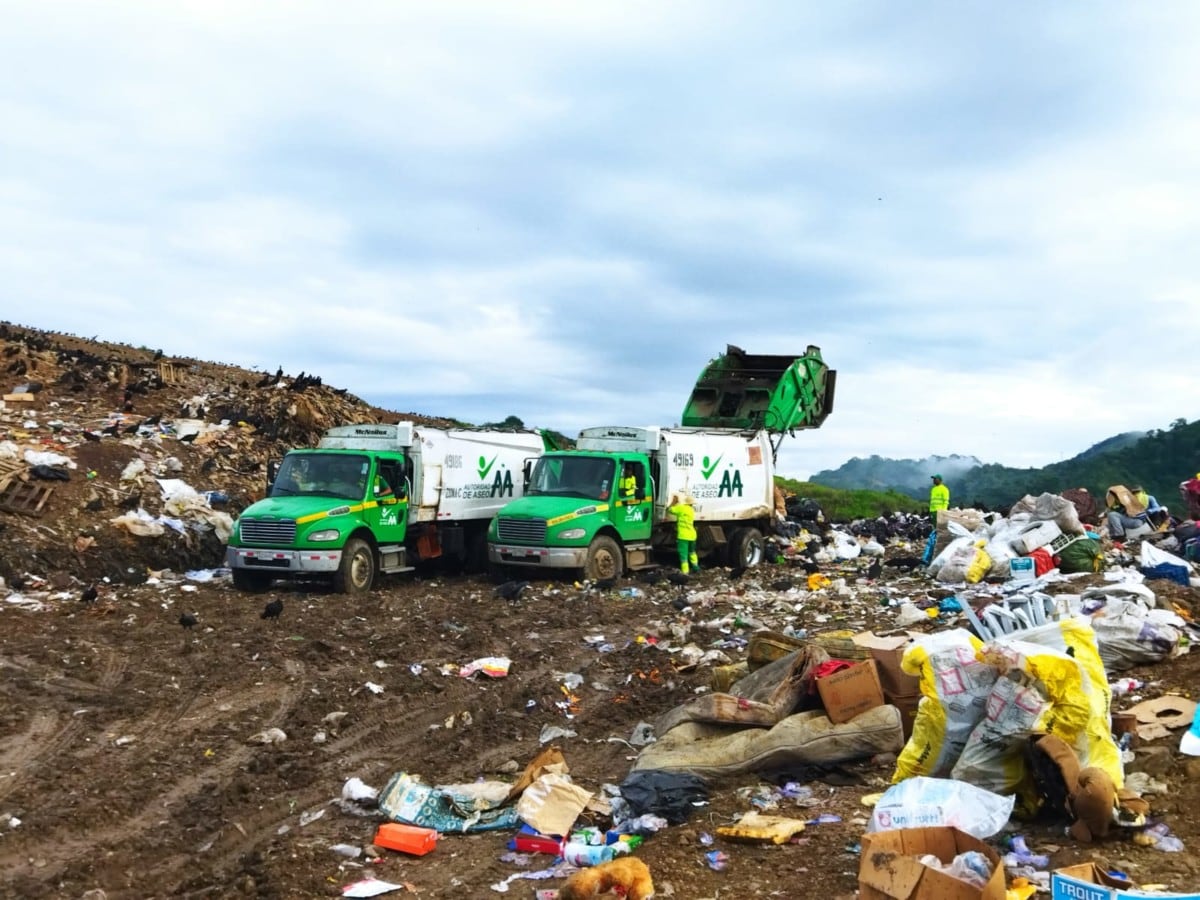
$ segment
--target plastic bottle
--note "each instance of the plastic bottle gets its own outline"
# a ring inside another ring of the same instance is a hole
[[[628,848],[621,842],[605,845],[595,845],[572,841],[563,846],[562,858],[568,863],[577,866],[591,866],[610,861],[616,857],[619,853],[628,852]]]
[[[1143,682],[1131,677],[1125,677],[1119,679],[1110,685],[1111,691],[1113,696],[1123,696],[1138,690],[1145,686]]]

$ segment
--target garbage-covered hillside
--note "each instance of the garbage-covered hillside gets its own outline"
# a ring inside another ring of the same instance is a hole
[[[383,577],[369,593],[336,594],[320,584],[278,582],[261,594],[235,591],[223,563],[223,541],[239,511],[264,492],[267,462],[347,422],[443,421],[372,408],[312,373],[251,371],[7,325],[0,330],[4,395],[0,424],[0,896],[81,898],[402,896],[575,898],[615,883],[630,897],[661,897],[1030,897],[1078,881],[1200,893],[1200,755],[1198,698],[1196,529],[1180,496],[1149,505],[1127,486],[1113,485],[1121,516],[1106,516],[1107,496],[1032,493],[1001,515],[958,505],[939,513],[832,523],[811,498],[781,496],[765,564],[742,570],[709,558],[684,578],[669,562],[604,583],[563,577],[504,582],[431,570]]]

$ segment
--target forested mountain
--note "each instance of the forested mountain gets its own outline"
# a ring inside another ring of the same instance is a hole
[[[1070,488],[1085,487],[1102,503],[1107,488],[1112,484],[1142,485],[1167,507],[1178,507],[1178,484],[1200,471],[1200,421],[1189,423],[1180,417],[1165,430],[1126,433],[1106,439],[1070,459],[1041,468],[1018,469],[994,464],[980,464],[972,457],[952,456],[920,461],[877,458],[851,460],[837,470],[818,473],[810,480],[814,483],[844,488],[894,489],[919,499],[928,498],[929,475],[935,471],[943,475],[951,491],[952,506],[983,505],[990,507],[1007,506],[1026,494],[1057,493]],[[962,461],[975,463],[963,468]]]

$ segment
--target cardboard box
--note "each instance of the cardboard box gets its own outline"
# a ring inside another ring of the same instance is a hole
[[[816,680],[819,695],[829,720],[835,724],[845,723],[864,712],[885,704],[884,698],[874,659],[869,659],[862,662],[850,664],[850,668]]]
[[[911,737],[921,697],[921,694],[901,697],[887,697],[887,702],[897,708],[900,713],[904,739],[906,743]]]
[[[1052,900],[1132,900],[1145,896],[1137,892],[1131,882],[1111,875],[1095,863],[1084,863],[1057,869],[1052,873],[1051,884]],[[1180,894],[1156,893],[1152,896],[1179,900],[1200,900],[1200,893]]]
[[[1006,900],[1006,886],[1004,868],[996,851],[979,839],[951,827],[932,827],[875,832],[862,835],[859,877],[859,900]],[[918,861],[918,856],[933,854],[944,863],[949,863],[959,854],[969,850],[982,852],[993,866],[992,876],[986,885],[980,889]]]
[[[904,653],[912,643],[912,636],[905,635],[882,637],[868,631],[853,635],[853,643],[867,650],[876,663],[879,679],[886,702],[895,703],[898,698],[911,698],[920,694],[919,680],[917,676],[907,674],[902,669],[901,664]]]

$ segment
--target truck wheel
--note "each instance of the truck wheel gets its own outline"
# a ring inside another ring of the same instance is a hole
[[[365,540],[353,538],[348,541],[343,550],[340,566],[333,578],[333,588],[336,592],[355,594],[370,591],[375,575],[375,560],[373,548]]]
[[[270,586],[273,579],[270,574],[234,568],[232,572],[232,581],[235,588],[242,591],[257,593],[267,590]]]
[[[584,570],[584,574],[587,579],[596,580],[621,577],[623,569],[622,555],[618,543],[611,537],[602,535],[595,538],[590,544]]]
[[[765,540],[762,534],[757,528],[749,527],[736,530],[731,539],[729,549],[729,562],[733,567],[747,568],[759,565],[763,561],[765,554]]]

